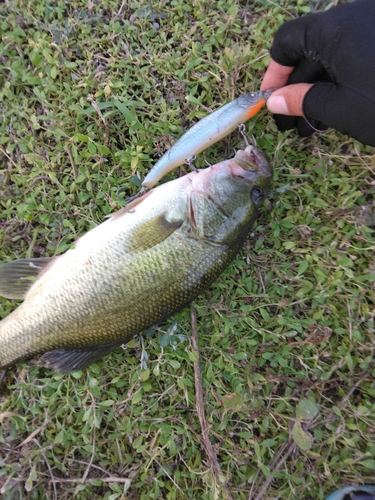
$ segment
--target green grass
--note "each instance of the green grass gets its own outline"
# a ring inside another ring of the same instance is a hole
[[[278,133],[271,115],[263,110],[246,128],[276,167],[272,193],[240,256],[208,291],[196,300],[204,405],[211,440],[222,474],[214,478],[202,441],[202,432],[195,405],[194,361],[189,310],[184,310],[163,325],[83,371],[64,376],[25,362],[9,372],[0,402],[0,497],[6,499],[220,499],[230,495],[235,499],[324,499],[334,490],[350,482],[375,483],[375,325],[374,150],[332,131],[301,140],[294,132]],[[0,5],[0,244],[0,261],[61,253],[139,189],[140,180],[172,142],[201,117],[242,93],[258,89],[269,59],[268,52],[276,27],[291,17],[328,6],[328,1],[251,2],[232,0],[182,2],[123,3],[111,0],[58,2],[16,0]],[[242,146],[240,134],[234,134],[199,156],[198,167],[231,157],[235,148]],[[16,306],[15,302],[0,298],[1,318]]]

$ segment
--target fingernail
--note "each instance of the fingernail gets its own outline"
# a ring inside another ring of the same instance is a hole
[[[268,99],[267,103],[267,107],[269,111],[276,114],[280,114],[289,115],[289,111],[284,97],[282,96],[277,96],[271,95]]]

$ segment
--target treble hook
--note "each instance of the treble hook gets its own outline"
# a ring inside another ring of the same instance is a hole
[[[242,123],[238,125],[238,128],[239,132],[242,136],[245,142],[246,146],[249,146],[250,144],[250,143],[247,136],[245,132],[246,132],[246,125],[245,127],[244,123]]]
[[[194,171],[198,171],[198,170],[193,163],[196,158],[196,156],[194,155],[187,157],[184,162],[187,166],[188,166]]]

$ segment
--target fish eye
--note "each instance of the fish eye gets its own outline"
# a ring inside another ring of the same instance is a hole
[[[254,202],[258,202],[262,200],[264,195],[264,194],[261,188],[255,186],[251,192],[251,195],[252,199]]]

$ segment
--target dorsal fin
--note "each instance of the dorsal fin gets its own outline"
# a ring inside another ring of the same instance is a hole
[[[113,221],[122,216],[130,212],[146,198],[150,195],[152,191],[149,191],[142,195],[143,196],[138,196],[130,202],[124,207],[113,213],[106,216],[108,218]]]
[[[0,266],[0,295],[7,298],[14,299],[24,299],[29,289],[35,281],[38,276],[56,257],[45,257],[41,258],[20,259],[6,263]]]

